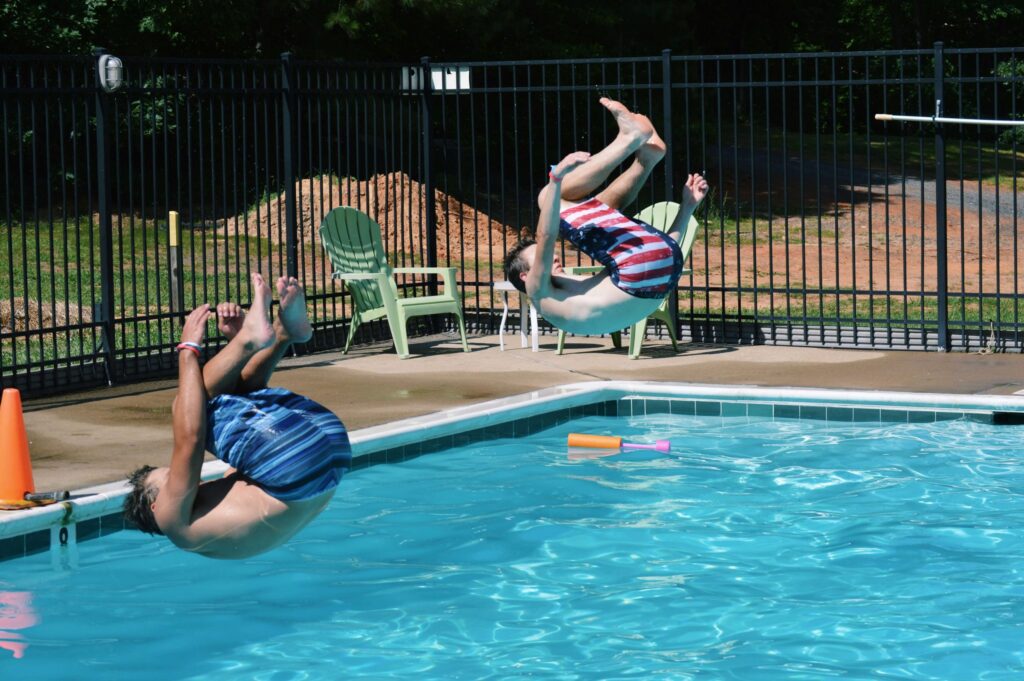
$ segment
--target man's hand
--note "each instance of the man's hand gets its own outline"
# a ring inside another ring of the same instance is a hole
[[[553,181],[559,181],[573,169],[589,160],[591,156],[590,152],[581,151],[577,151],[569,154],[558,163],[551,172]]]
[[[204,303],[193,310],[186,319],[180,338],[181,342],[188,342],[202,344],[206,331],[206,324],[208,319],[212,313],[208,303]]]
[[[689,174],[683,190],[683,209],[695,209],[708,193],[709,186],[705,178],[698,173]]]

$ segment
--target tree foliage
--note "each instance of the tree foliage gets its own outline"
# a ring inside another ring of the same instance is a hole
[[[930,47],[938,39],[953,47],[997,47],[1017,44],[1024,33],[1024,11],[1019,4],[988,0],[831,0],[814,3],[791,0],[755,3],[733,0],[705,4],[692,0],[404,0],[167,0],[161,4],[136,0],[5,0],[0,6],[0,35],[5,53],[86,53],[96,45],[124,55],[204,57],[272,57],[289,50],[304,58],[339,58],[363,61],[415,60],[425,55],[437,60],[636,56],[671,48],[675,54],[709,54]]]

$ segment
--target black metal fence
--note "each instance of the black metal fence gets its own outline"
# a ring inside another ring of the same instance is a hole
[[[1024,72],[1018,49],[944,50],[695,57],[664,54],[638,59],[384,65],[308,62],[288,56],[269,61],[124,60],[124,87],[108,93],[97,81],[98,53],[90,58],[5,57],[0,65],[0,125],[3,131],[0,191],[0,379],[33,395],[171,373],[179,316],[197,303],[249,299],[249,273],[292,274],[304,281],[316,334],[308,350],[339,347],[351,311],[343,287],[333,282],[316,235],[322,216],[335,205],[355,205],[379,221],[394,265],[456,265],[470,328],[480,333],[497,330],[493,290],[508,246],[532,231],[537,215],[535,197],[548,165],[574,149],[596,150],[614,137],[616,127],[597,100],[607,94],[650,116],[670,149],[636,206],[678,196],[687,171],[704,171],[714,190],[699,214],[702,226],[676,299],[681,336],[695,341],[974,351],[1024,350],[1019,292],[1021,285],[1017,192],[1020,127],[934,123],[931,116],[1018,121]],[[922,122],[878,122],[877,113],[920,115]],[[370,324],[362,337],[386,338],[387,326]],[[180,242],[168,227],[172,210],[180,216]]]

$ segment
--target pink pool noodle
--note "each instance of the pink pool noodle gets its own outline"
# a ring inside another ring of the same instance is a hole
[[[622,447],[626,449],[633,449],[654,450],[660,452],[666,453],[670,451],[670,441],[666,440],[658,440],[652,444],[631,443],[623,442]]]

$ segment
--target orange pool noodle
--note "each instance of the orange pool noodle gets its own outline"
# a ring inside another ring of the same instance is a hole
[[[568,447],[575,447],[599,448],[616,449],[620,448],[622,444],[622,438],[615,436],[608,436],[574,433],[568,434]]]
[[[28,442],[24,424],[20,392],[14,388],[4,389],[0,403],[0,503],[20,505],[25,503],[25,494],[35,492],[28,446]]]

